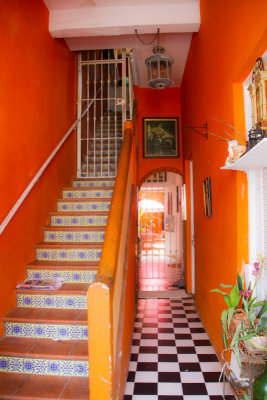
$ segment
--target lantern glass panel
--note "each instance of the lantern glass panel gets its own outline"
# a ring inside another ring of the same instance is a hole
[[[152,61],[151,64],[151,71],[152,79],[157,79],[158,77],[158,65],[157,61]]]
[[[168,62],[164,60],[161,60],[160,63],[160,77],[163,78],[168,78]]]

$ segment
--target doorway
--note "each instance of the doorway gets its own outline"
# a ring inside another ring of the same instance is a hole
[[[143,292],[159,291],[160,292],[169,291],[184,287],[183,249],[182,230],[182,210],[181,193],[183,181],[181,176],[173,172],[165,171],[160,171],[149,176],[143,183],[140,188],[138,196],[138,227],[139,249],[138,283],[139,287],[139,297],[142,297]]]

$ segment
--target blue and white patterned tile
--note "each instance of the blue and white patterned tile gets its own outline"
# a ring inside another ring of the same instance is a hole
[[[107,222],[108,216],[102,215],[92,215],[88,216],[74,215],[73,216],[69,215],[67,216],[51,216],[51,226],[73,226],[71,227],[80,226],[106,226]]]
[[[73,187],[101,187],[99,186],[108,187],[113,187],[115,181],[113,180],[82,180],[78,181],[76,180],[74,181],[73,182]]]
[[[35,294],[31,294],[17,293],[17,307],[34,308],[60,309],[87,309],[87,295],[77,295],[71,296],[65,295]]]
[[[73,212],[71,211],[78,212],[107,212],[109,211],[111,202],[109,201],[86,201],[82,202],[76,201],[71,201],[67,202],[63,200],[62,201],[58,201],[57,206],[57,211],[60,212]]]
[[[101,243],[104,241],[105,232],[103,231],[53,231],[45,230],[44,233],[44,242],[73,242],[86,243],[90,243],[94,242]]]
[[[9,337],[32,338],[38,338],[58,340],[88,340],[88,329],[87,325],[50,324],[41,324],[13,322],[5,322],[5,335]]]
[[[21,373],[34,374],[50,375],[59,376],[68,376],[85,377],[89,376],[89,369],[88,362],[84,361],[66,360],[37,359],[29,358],[12,357],[0,356],[0,371],[3,372]]]
[[[27,269],[27,278],[30,279],[46,279],[61,278],[63,279],[65,283],[91,283],[95,280],[97,275],[97,270],[93,271],[65,270],[39,270]]]
[[[88,172],[86,167],[84,167],[81,172],[81,177],[100,177],[104,177],[102,178],[109,177],[115,177],[115,171],[91,171],[93,170],[89,171]]]
[[[66,189],[64,190],[63,191],[63,198],[82,198],[80,199],[87,198],[112,198],[113,190],[114,189],[109,189],[101,190],[103,189],[93,190],[95,189],[89,190],[85,190],[87,189],[81,190],[76,190]]]
[[[38,248],[36,250],[36,260],[41,261],[99,261],[101,254],[101,249],[92,249],[94,248],[86,249],[87,248],[81,249],[77,249],[73,248],[69,249],[68,248],[60,249],[56,248],[52,249]]]

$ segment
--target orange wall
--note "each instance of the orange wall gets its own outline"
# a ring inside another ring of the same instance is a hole
[[[182,173],[183,169],[182,139],[181,128],[181,111],[180,88],[168,88],[163,90],[159,90],[147,88],[140,88],[136,86],[135,89],[135,99],[137,103],[136,118],[136,132],[138,143],[138,173],[137,180],[139,187],[145,176],[149,175],[149,172],[156,169],[166,168],[173,171]],[[180,127],[179,132],[180,157],[171,159],[166,158],[158,159],[149,159],[143,158],[143,117],[179,117],[179,123]]]
[[[210,119],[212,117],[226,121],[245,133],[242,83],[252,69],[256,58],[263,54],[267,44],[266,28],[267,2],[263,0],[252,2],[248,0],[227,0],[223,2],[205,0],[201,0],[201,25],[199,33],[193,35],[192,41],[181,87],[183,126],[202,126],[208,119],[208,131],[222,135],[227,128],[220,123]],[[196,307],[219,355],[222,349],[220,326],[220,314],[225,305],[222,296],[209,292],[213,288],[218,287],[219,283],[234,283],[237,269],[241,268],[242,262],[248,262],[248,229],[247,186],[246,173],[220,170],[227,157],[227,144],[211,135],[208,140],[187,129],[183,131],[184,160],[193,159],[195,238],[196,280]],[[208,175],[211,179],[213,217],[208,219],[204,215],[202,183]]]
[[[52,39],[48,31],[48,11],[42,0],[0,0],[0,26],[1,48],[0,79],[0,168],[1,193],[0,218],[1,223],[36,173],[75,120],[76,76],[76,65],[75,56],[67,48],[64,41]],[[42,240],[41,227],[49,222],[49,211],[55,210],[55,200],[60,194],[62,186],[69,184],[74,173],[75,163],[75,134],[73,134],[51,164],[0,237],[0,318],[15,305],[14,286],[25,277],[25,264],[35,259],[34,244]]]

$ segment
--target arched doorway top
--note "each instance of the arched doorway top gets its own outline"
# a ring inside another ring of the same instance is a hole
[[[140,188],[141,186],[148,177],[159,172],[172,172],[177,174],[183,177],[183,175],[182,171],[177,168],[178,169],[171,167],[160,167],[162,168],[157,168],[149,170],[141,179],[139,183],[138,183]]]

